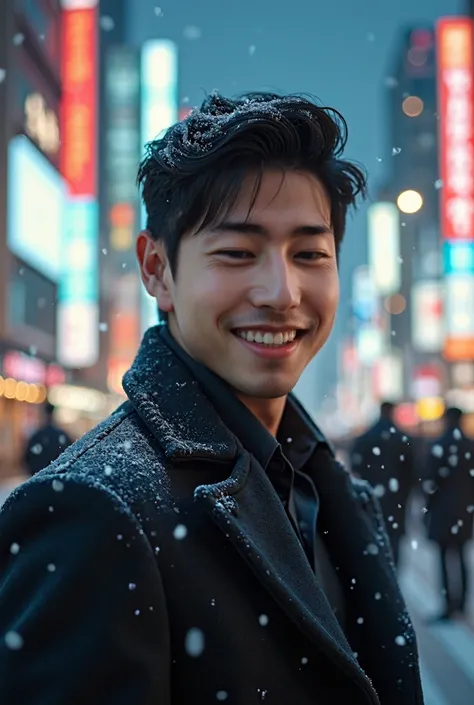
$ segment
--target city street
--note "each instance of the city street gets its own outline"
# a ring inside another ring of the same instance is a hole
[[[474,593],[471,591],[467,622],[455,621],[448,623],[428,624],[430,618],[442,611],[442,604],[438,575],[436,548],[419,536],[407,538],[404,546],[401,576],[401,584],[417,633],[421,657],[421,665],[426,705],[471,705],[474,701]],[[474,546],[470,547],[470,573],[474,578]]]

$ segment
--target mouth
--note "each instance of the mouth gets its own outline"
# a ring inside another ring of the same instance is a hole
[[[256,329],[235,329],[232,332],[235,337],[249,349],[262,357],[273,358],[282,358],[287,357],[293,353],[298,347],[301,340],[308,331],[301,329],[284,329],[280,330]]]

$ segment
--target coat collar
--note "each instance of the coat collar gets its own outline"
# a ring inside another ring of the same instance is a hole
[[[225,426],[187,367],[182,363],[161,338],[158,325],[146,332],[136,358],[131,368],[124,376],[123,387],[130,401],[142,419],[162,446],[166,458],[177,461],[191,458],[228,461],[234,459],[239,451],[236,439]]]
[[[284,511],[264,471],[226,427],[185,364],[174,354],[161,338],[158,326],[148,330],[132,368],[124,375],[123,386],[133,407],[158,441],[167,459],[174,463],[192,460],[220,461],[229,463],[229,477],[226,481],[195,487],[194,500],[206,510],[247,562],[267,590],[306,635],[323,649],[367,695],[367,702],[378,704],[377,696],[353,655],[352,650],[311,570],[303,550],[285,518]],[[343,534],[335,538],[331,553],[341,559],[341,571],[352,576],[360,574],[359,560],[363,550],[374,537],[366,531],[367,518],[357,518],[349,482],[333,479],[327,487],[320,484],[323,480],[318,471],[317,483],[322,489],[324,503],[328,514],[336,517],[340,511],[339,500],[343,499],[344,510],[352,520],[351,526],[341,522]],[[382,580],[385,564],[376,569],[373,565],[374,576],[389,587],[395,577],[391,575]],[[423,701],[410,689],[406,702],[414,705]],[[398,694],[386,693],[385,703],[399,703]],[[348,537],[352,542],[353,561],[346,559]],[[383,604],[389,609],[391,594]],[[261,506],[267,507],[262,516]],[[356,535],[355,544],[350,534]]]

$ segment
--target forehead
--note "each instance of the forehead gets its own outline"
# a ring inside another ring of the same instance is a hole
[[[245,177],[237,197],[228,215],[233,219],[255,219],[262,220],[271,219],[300,220],[306,217],[326,225],[330,225],[331,205],[329,197],[324,186],[317,177],[307,172],[288,170],[265,170],[262,175],[250,174]]]

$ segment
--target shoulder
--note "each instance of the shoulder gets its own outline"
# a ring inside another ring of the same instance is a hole
[[[42,470],[14,491],[7,501],[5,508],[23,494],[42,493],[39,487],[67,488],[69,497],[73,488],[78,501],[82,501],[88,490],[94,490],[93,495],[98,493],[118,507],[131,510],[150,501],[157,507],[172,504],[169,488],[167,465],[159,444],[141,421],[131,406],[127,404],[66,449],[57,460]]]

